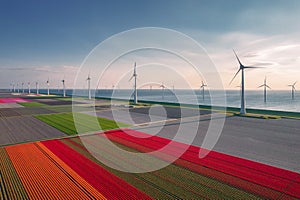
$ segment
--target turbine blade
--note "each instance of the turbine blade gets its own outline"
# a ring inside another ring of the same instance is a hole
[[[292,85],[295,86],[297,82],[297,81]]]
[[[128,80],[131,81],[134,76],[130,76],[132,77]]]
[[[243,66],[241,62],[234,49],[233,50],[233,51],[240,65]]]
[[[242,69],[239,69],[230,82],[229,85],[231,85],[231,84],[240,71]]]
[[[267,84],[266,87],[269,87],[267,88],[271,89],[271,86],[270,88]]]
[[[261,67],[249,66],[244,66],[244,68],[263,68]]]
[[[259,86],[257,87],[259,88],[264,86],[266,85],[261,85]]]

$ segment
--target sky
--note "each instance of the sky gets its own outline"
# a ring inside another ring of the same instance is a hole
[[[233,53],[232,48],[236,51],[244,65],[255,66],[262,68],[246,70],[246,88],[255,89],[262,84],[266,75],[269,84],[272,89],[287,90],[289,85],[300,79],[300,22],[300,0],[254,0],[250,1],[216,0],[212,1],[166,0],[162,1],[156,0],[85,1],[81,0],[30,0],[24,1],[0,0],[0,88],[8,88],[12,82],[16,84],[40,81],[40,87],[46,87],[46,81],[49,77],[52,88],[61,87],[60,79],[65,79],[68,88],[77,87],[86,88],[85,78],[89,72],[93,82],[92,87],[109,88],[116,84],[120,88],[131,88],[132,82],[127,81],[132,73],[133,62],[137,62],[140,88],[151,82],[162,83],[169,87],[182,88],[199,88],[202,79],[208,83],[209,89],[214,89],[214,74],[201,73],[198,77],[182,60],[174,57],[170,54],[155,50],[151,51],[132,52],[127,56],[123,56],[112,64],[110,69],[103,74],[105,66],[99,66],[102,61],[110,57],[116,57],[119,50],[125,47],[120,45],[142,44],[144,40],[150,40],[164,49],[168,45],[186,55],[192,55],[198,59],[195,64],[206,63],[208,58],[213,62],[223,85],[227,89],[235,89],[240,83],[240,75],[229,85],[230,81],[238,69],[238,63]],[[140,34],[135,37],[127,37],[125,42],[117,40],[106,46],[105,52],[96,50],[100,44],[112,38],[121,39],[113,36],[135,28],[154,27],[174,30],[185,35],[201,45],[203,51],[197,51],[193,45],[186,45],[186,41],[177,39],[176,34],[169,37],[162,37],[158,34]],[[96,57],[93,64],[88,60]],[[178,79],[187,80],[188,85]],[[207,68],[212,67],[208,63]],[[207,58],[203,58],[205,53]],[[95,65],[93,69],[90,65]]]

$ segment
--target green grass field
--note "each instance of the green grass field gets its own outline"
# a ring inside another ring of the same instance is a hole
[[[95,132],[97,131],[115,129],[121,127],[127,127],[130,125],[103,118],[100,118],[80,113],[76,113],[76,118],[77,124],[76,122],[77,127],[75,127],[73,114],[71,113],[61,113],[57,114],[53,114],[39,115],[33,116],[36,118],[48,124],[69,135],[74,135],[80,133]]]
[[[47,106],[45,104],[37,102],[20,102],[17,104],[19,104],[25,107],[36,107]]]

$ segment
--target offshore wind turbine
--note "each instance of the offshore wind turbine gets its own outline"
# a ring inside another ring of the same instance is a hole
[[[244,69],[251,68],[257,68],[259,67],[245,66],[243,65],[237,55],[235,51],[233,50],[234,53],[239,64],[240,65],[238,70],[231,81],[230,80],[230,85],[232,82],[241,70],[241,77],[242,75],[241,79],[241,103],[240,114],[246,114],[245,96],[245,84],[244,73]]]
[[[88,83],[88,99],[90,100],[91,99],[91,95],[90,84],[91,79],[90,75],[90,71],[86,80]]]
[[[17,83],[17,90],[19,94],[19,89],[20,91],[19,87],[19,83]]]
[[[39,88],[38,81],[36,81],[36,93],[38,96],[39,92]]]
[[[166,86],[162,83],[159,87],[163,88],[162,89],[162,99],[164,99],[164,95]]]
[[[296,89],[295,86],[297,82],[297,81],[293,83],[295,84],[287,85],[291,87],[291,90],[292,100],[294,100],[295,92]]]
[[[31,93],[30,82],[28,82],[28,94],[30,94]]]
[[[200,87],[201,89],[202,87],[202,94],[203,100],[204,102],[204,97],[205,87],[207,86],[202,80],[202,83]]]
[[[264,101],[266,104],[267,100],[267,88],[271,89],[267,84],[267,79],[265,76],[264,83],[264,84],[259,86],[258,88],[263,87],[264,87]]]
[[[131,79],[134,78],[134,104],[137,104],[138,101],[137,96],[137,80],[136,65],[136,61],[134,64],[134,72],[130,79],[129,80],[129,81],[133,80]]]
[[[50,94],[49,84],[50,86],[49,78],[49,76],[46,82],[47,84],[47,94],[49,97]]]
[[[13,81],[13,91],[15,94],[15,83]]]
[[[24,93],[24,82],[21,83],[22,87],[22,93]]]
[[[63,97],[66,97],[65,82],[65,78],[64,77],[62,81],[61,81],[63,85]]]

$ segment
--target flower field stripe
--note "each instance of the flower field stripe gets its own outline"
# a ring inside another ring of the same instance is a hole
[[[109,171],[127,182],[155,199],[174,199],[174,196],[171,195],[167,192],[158,187],[153,183],[141,177],[141,174],[129,173],[119,171],[111,168],[105,165],[93,157],[88,151],[82,144],[80,139],[78,137],[74,137],[72,138],[66,138],[61,140],[61,141],[75,150],[86,157],[90,159],[99,165],[103,167]]]
[[[209,168],[203,166],[186,160],[181,159],[177,159],[174,163],[175,164],[198,173],[214,179],[219,180],[230,185],[243,189],[247,192],[249,192],[270,198],[275,199],[282,194],[279,192],[263,186],[259,185],[253,183],[239,178],[219,171]],[[149,152],[149,148],[148,148],[143,145],[139,145],[135,143],[129,141],[115,136],[109,135],[109,138],[116,142],[136,149],[142,152]],[[164,159],[164,156],[160,157],[160,158]]]
[[[34,143],[30,143],[26,144],[18,145],[6,147],[7,152],[27,192],[30,199],[89,199],[89,196],[83,191],[71,180],[50,160],[40,150]]]
[[[227,199],[237,198],[240,199],[253,199],[257,197],[249,193],[233,187],[227,185],[223,183],[218,181],[193,172],[187,169],[174,165],[170,165],[160,170],[149,173],[142,174],[138,174],[137,178],[142,180],[147,184],[153,185],[165,193],[170,194],[176,194],[172,197],[178,199],[202,199],[206,198],[213,199],[220,199],[218,198]],[[101,144],[101,140],[96,140],[102,136],[93,135],[95,137],[87,136],[83,136],[86,138],[90,138],[89,140],[85,139],[85,143],[89,142],[89,145],[95,145],[94,148],[97,148],[98,151],[108,151],[107,153],[116,158],[118,161],[121,160],[124,162],[131,162],[126,159],[122,158],[121,156],[117,155]],[[61,141],[70,141],[70,139],[65,139]],[[78,146],[79,144],[75,145]]]
[[[291,195],[299,195],[300,192],[298,191],[300,187],[289,188],[294,191],[286,191],[286,189],[290,184],[292,182],[273,176],[269,176],[269,174],[263,174],[258,171],[254,169],[242,168],[239,166],[232,165],[231,163],[223,163],[218,160],[214,160],[209,157],[202,159],[198,159],[198,154],[194,153],[187,152],[181,156],[181,158],[194,163],[217,170],[221,172],[226,173],[257,184],[277,190],[281,192],[285,192]],[[138,144],[152,148],[155,150],[159,149],[164,146],[164,145],[151,139],[156,137],[155,136],[148,140],[133,137],[125,133],[113,131],[112,130],[113,134],[118,134],[118,136],[122,137],[127,140],[131,140]],[[168,153],[171,155],[176,155],[177,148],[174,148],[174,152],[170,151],[164,153]],[[294,185],[298,185],[295,182]],[[134,133],[137,134],[139,133]]]
[[[242,166],[247,168],[254,169],[261,172],[279,177],[286,179],[290,181],[295,181],[296,177],[300,176],[299,175],[298,173],[283,169],[282,169],[264,164],[263,163],[259,163],[244,159],[225,154],[214,151],[210,151],[207,157],[209,157],[233,164],[237,166]],[[168,144],[171,140],[160,137],[152,137],[151,140],[156,141],[162,145],[161,147]],[[188,152],[192,152],[198,155],[200,148],[195,146],[189,145],[188,144],[189,147],[187,151]],[[182,148],[186,148],[186,144],[181,143],[177,142],[173,142],[176,144],[176,149]],[[142,134],[143,137],[147,136],[147,134],[140,132],[136,133],[137,134]],[[300,183],[300,180],[296,181],[296,182]]]
[[[107,199],[99,192],[94,188],[67,165],[62,161],[54,154],[47,148],[42,144],[39,142],[37,142],[36,145],[48,156],[61,170],[75,182],[76,182],[79,187],[83,190],[87,192],[88,195],[89,193],[90,198],[94,198],[99,200],[103,200]]]
[[[63,143],[57,140],[53,140],[51,141],[47,141],[41,142],[65,163],[69,166],[77,173],[82,177],[108,199],[151,199],[150,197],[135,188],[116,176],[111,173],[77,152]]]
[[[195,147],[193,147],[192,151],[188,151],[181,156],[181,160],[182,159],[222,172],[248,181],[270,188],[283,192],[296,197],[300,197],[300,186],[297,182],[291,182],[291,176],[287,179],[271,174],[263,173],[262,170],[257,170],[254,168],[248,168],[243,165],[235,165],[234,163],[226,162],[223,160],[213,158],[208,156],[203,159],[198,159],[198,153],[193,151]],[[121,131],[111,131],[107,133],[107,137],[111,137],[114,135],[135,143],[144,146],[151,148],[155,150],[159,149],[165,145],[167,139],[161,138],[154,136],[146,139],[144,138],[137,138],[129,135]],[[173,153],[172,151],[166,152],[172,155],[178,151],[175,147]],[[289,187],[289,191],[285,189],[292,183],[296,187]],[[129,134],[137,134],[140,132],[134,131]],[[260,163],[257,163],[257,168],[261,167]],[[269,166],[272,172],[273,167]],[[159,142],[160,138],[163,142],[161,143]],[[245,159],[240,159],[238,160],[242,161]],[[280,169],[276,168],[277,172]],[[265,164],[263,168],[266,168]],[[251,162],[250,160],[246,162]],[[292,172],[289,174],[293,174]]]
[[[7,200],[14,199],[29,199],[25,190],[15,170],[11,161],[4,148],[0,148],[0,172],[2,185],[1,183],[2,198],[0,194],[1,199],[9,199]]]
[[[27,102],[31,102],[31,101],[26,99],[20,98],[0,98],[0,103],[14,103],[23,102],[23,103]]]

